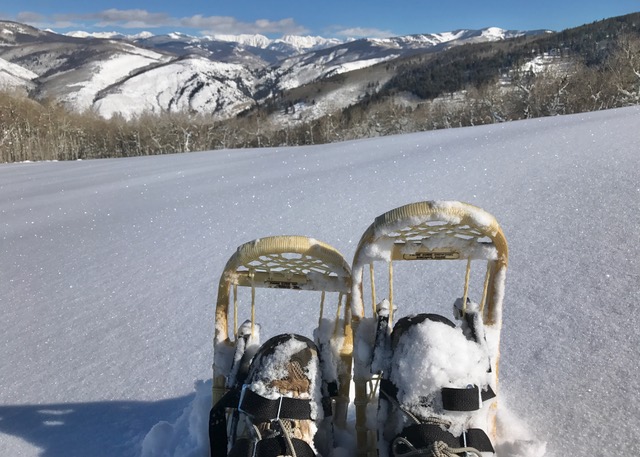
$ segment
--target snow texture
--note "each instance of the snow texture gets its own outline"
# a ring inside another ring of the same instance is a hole
[[[210,395],[213,319],[218,280],[226,261],[239,245],[257,237],[281,234],[306,234],[333,245],[351,260],[360,236],[377,215],[410,202],[433,199],[466,201],[494,213],[504,230],[511,249],[501,339],[499,399],[501,430],[506,438],[527,436],[546,443],[547,456],[640,453],[640,386],[638,290],[640,247],[640,165],[639,108],[632,108],[308,147],[223,151],[124,159],[0,165],[0,308],[0,456],[88,456],[207,456],[205,422]],[[465,275],[452,265],[434,272],[411,266],[395,269],[394,301],[398,316],[428,311],[449,314]],[[257,317],[263,337],[292,331],[310,336],[317,323],[317,292],[265,290],[258,295]],[[498,455],[513,455],[507,439]],[[314,307],[300,306],[309,294]]]

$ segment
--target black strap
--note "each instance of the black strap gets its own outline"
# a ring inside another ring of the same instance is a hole
[[[333,415],[332,406],[332,399],[338,396],[339,394],[338,384],[337,381],[325,382],[327,381],[323,380],[323,386],[322,393],[323,393],[321,401],[324,413],[324,417],[329,417]],[[322,364],[322,358],[321,361]]]
[[[238,439],[230,452],[228,457],[276,457],[284,455],[289,455],[290,451],[283,436],[280,435],[259,440],[260,441],[251,440],[246,438]],[[302,440],[292,437],[290,438],[294,449],[297,456],[302,457],[315,457],[315,454],[309,444]],[[255,447],[255,455],[254,452],[254,445]]]
[[[382,378],[380,381],[380,388],[379,386],[380,392],[384,395],[379,398],[389,398],[393,399],[397,401],[397,397],[398,389],[397,387],[391,380]]]
[[[244,387],[238,408],[239,410],[251,416],[254,423],[263,422],[280,418],[298,420],[307,420],[311,419],[311,406],[309,400],[294,398],[284,397],[274,400],[268,399]]]
[[[479,387],[474,385],[467,388],[450,388],[446,387],[441,389],[442,400],[444,409],[450,411],[475,411],[482,408],[482,403],[485,401],[495,397],[496,395],[489,385],[481,391]]]
[[[419,324],[427,320],[442,323],[455,329],[455,324],[445,317],[440,315],[427,313],[422,313],[414,316],[406,316],[398,320],[398,321],[394,326],[391,336],[391,346],[394,351],[401,337],[408,329],[414,325]]]
[[[405,439],[417,449],[423,449],[428,447],[437,441],[443,442],[452,448],[472,447],[481,452],[494,452],[494,449],[489,438],[483,430],[474,428],[469,429],[461,435],[457,437],[445,430],[439,425],[430,424],[415,424],[407,427],[397,436]],[[400,453],[409,452],[412,450],[407,447],[406,451],[402,449],[403,445],[399,443],[397,449],[401,451]]]
[[[227,392],[213,407],[210,412],[209,423],[209,439],[210,443],[211,457],[227,457],[227,452],[228,441],[227,432],[226,408],[236,408],[240,398],[240,392],[237,388]]]
[[[449,411],[475,411],[482,408],[482,403],[497,396],[489,385],[480,391],[479,387],[475,385],[468,388],[442,388],[441,393],[443,409]],[[397,401],[397,397],[398,389],[393,382],[387,379],[380,380],[380,391],[383,395],[379,398],[390,398]]]

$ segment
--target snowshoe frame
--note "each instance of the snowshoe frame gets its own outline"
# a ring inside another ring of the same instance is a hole
[[[215,313],[213,381],[213,404],[217,402],[227,390],[226,379],[228,372],[220,367],[224,365],[216,360],[220,352],[235,346],[238,336],[236,287],[240,286],[252,288],[252,311],[251,326],[254,324],[255,288],[270,288],[321,291],[322,295],[320,315],[322,314],[325,292],[339,292],[339,308],[345,298],[342,328],[335,330],[344,338],[339,354],[340,362],[344,368],[343,373],[339,374],[339,391],[335,401],[334,424],[345,427],[350,387],[353,342],[350,321],[351,268],[344,258],[336,249],[325,243],[303,236],[273,236],[254,240],[241,245],[229,259],[220,278]],[[229,333],[229,314],[233,307],[233,335]],[[231,308],[232,295],[234,304]]]
[[[352,327],[355,335],[360,322],[365,316],[363,281],[365,267],[371,270],[371,292],[374,317],[376,312],[375,284],[373,278],[374,262],[387,262],[389,266],[389,289],[390,313],[388,325],[392,327],[393,315],[393,273],[392,266],[394,261],[421,260],[467,260],[467,266],[462,304],[466,304],[469,290],[469,276],[472,260],[484,260],[488,264],[480,303],[485,327],[497,330],[498,336],[502,322],[502,308],[505,275],[508,262],[508,246],[501,228],[492,215],[474,205],[453,201],[427,201],[409,204],[389,211],[377,217],[363,234],[356,250],[352,267],[353,280],[352,295]],[[368,429],[366,415],[367,405],[375,394],[376,387],[370,383],[371,379],[362,379],[356,374],[354,378],[355,389],[356,433],[359,456],[377,456],[375,430]],[[492,370],[497,388],[499,349],[499,337],[495,342],[495,350],[492,362]],[[495,436],[495,429],[490,432]]]

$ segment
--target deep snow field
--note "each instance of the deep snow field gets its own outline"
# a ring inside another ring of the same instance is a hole
[[[137,456],[206,456],[206,434],[215,294],[220,273],[236,246],[258,237],[281,234],[308,235],[335,246],[350,263],[360,236],[377,215],[400,205],[421,200],[461,200],[482,207],[497,217],[509,242],[510,258],[505,297],[500,374],[500,402],[536,439],[547,443],[547,456],[636,455],[640,452],[640,312],[640,108],[633,108],[307,147],[220,151],[126,159],[0,165],[0,456],[86,457]],[[419,281],[419,272],[398,270],[395,285],[399,314],[423,311],[433,303],[443,302],[446,310],[461,293],[443,281]],[[270,296],[259,316],[264,341],[273,334],[289,331],[310,334],[316,322],[315,309],[299,307],[297,294]]]

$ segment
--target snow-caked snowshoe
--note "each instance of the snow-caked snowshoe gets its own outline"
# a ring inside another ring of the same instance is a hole
[[[283,455],[306,457],[328,454],[333,447],[332,436],[333,426],[345,428],[351,378],[352,336],[350,322],[351,269],[340,253],[327,244],[303,236],[274,236],[260,239],[241,245],[227,263],[219,283],[214,340],[213,399],[209,429],[211,457],[273,457]],[[255,322],[257,288],[315,291],[320,292],[319,323],[312,340],[300,335],[288,334],[273,336],[261,346],[259,340],[259,324]],[[250,319],[238,328],[239,301],[238,286],[251,289]],[[336,319],[323,318],[326,295],[331,293],[338,295]],[[229,315],[233,308],[233,334],[229,333]]]
[[[498,366],[503,292],[508,256],[507,243],[500,227],[493,216],[479,208],[459,202],[420,202],[394,209],[378,217],[362,236],[353,261],[352,324],[355,335],[354,374],[358,448],[360,455],[410,456],[492,455],[497,437],[496,427]],[[460,260],[461,268],[450,262],[444,275],[424,284],[424,303],[412,307],[420,313],[401,317],[394,326],[394,262],[409,260]],[[429,302],[453,286],[445,282],[459,272],[460,284],[459,299],[445,299],[450,305],[453,301],[453,317],[459,321],[457,325],[449,318],[439,314],[422,313],[424,308],[439,304]],[[388,285],[386,297],[377,303],[374,266],[376,262],[388,263]],[[374,317],[366,318],[364,310],[364,271],[370,269],[370,286]],[[478,275],[471,275],[474,263],[483,263],[487,267]],[[477,302],[470,300],[474,290],[478,298]]]

